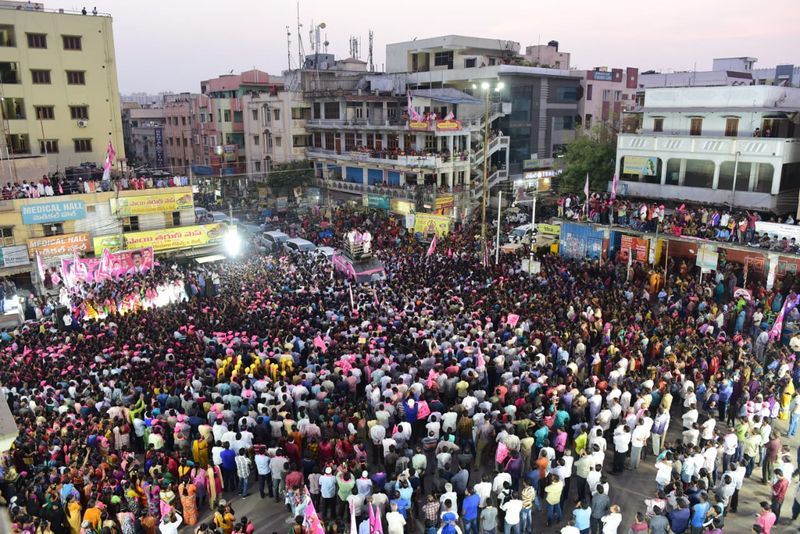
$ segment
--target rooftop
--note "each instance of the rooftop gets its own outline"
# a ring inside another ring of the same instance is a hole
[[[748,86],[687,87],[677,88],[660,88],[646,89],[644,111],[669,109],[682,110],[699,108],[706,109],[751,109],[784,110],[793,111],[800,110],[800,88],[773,86]]]
[[[90,16],[111,17],[110,13],[97,12],[95,13],[89,10],[85,13],[80,10],[72,10],[60,8],[58,9],[46,9],[43,3],[37,2],[18,1],[0,0],[0,10],[14,10],[33,13],[43,13],[69,15]]]

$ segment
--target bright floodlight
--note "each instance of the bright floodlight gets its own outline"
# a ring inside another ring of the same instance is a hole
[[[242,241],[236,226],[230,226],[224,238],[224,245],[226,253],[229,257],[236,257],[240,253],[242,245]]]
[[[489,89],[490,85],[489,82],[485,81],[481,83],[481,87],[484,91],[485,90]]]
[[[473,90],[479,88],[476,86],[478,85],[474,83],[473,82],[472,87]],[[3,99],[1,98],[0,98],[1,101]]]
[[[500,81],[502,82],[498,82],[495,88],[496,91],[499,91],[503,89],[504,87],[504,82]]]

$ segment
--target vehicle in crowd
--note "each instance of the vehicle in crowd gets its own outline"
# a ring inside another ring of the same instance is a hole
[[[302,238],[289,238],[282,243],[285,250],[289,252],[313,252],[317,250],[316,245],[310,241]]]
[[[202,207],[195,207],[194,212],[195,210],[195,223],[199,224],[203,224],[215,221],[214,220],[213,215],[206,209]]]
[[[214,211],[210,212],[211,217],[213,222],[222,222],[235,225],[239,223],[239,219],[235,217],[231,217],[224,212],[220,211]]]
[[[331,261],[333,257],[338,251],[334,247],[326,246],[317,247],[317,253],[323,255],[330,261]]]
[[[273,231],[268,231],[263,234],[262,239],[261,245],[265,247],[269,251],[276,251],[281,244],[290,239],[290,236],[280,231],[276,230],[271,230]]]
[[[537,234],[538,230],[534,228],[535,225],[529,223],[514,228],[510,233],[508,237],[508,242],[529,245],[532,238],[535,240],[535,235]]]

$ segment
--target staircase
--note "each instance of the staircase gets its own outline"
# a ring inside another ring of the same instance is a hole
[[[488,147],[488,156],[490,157],[499,150],[508,149],[510,145],[510,136],[499,136],[490,140]],[[484,157],[484,147],[481,147],[480,149],[470,155],[470,161],[473,166],[483,163]]]
[[[487,180],[488,189],[491,190],[491,188],[496,186],[502,182],[508,180],[508,170],[502,169],[496,171],[489,176]],[[472,185],[469,192],[471,201],[475,201],[482,197],[483,189],[483,183],[480,177],[477,182]]]

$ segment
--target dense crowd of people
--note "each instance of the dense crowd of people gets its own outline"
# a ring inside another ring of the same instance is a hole
[[[637,202],[621,197],[612,200],[609,194],[592,193],[587,204],[576,195],[561,196],[558,200],[558,217],[572,220],[624,226],[641,231],[691,237],[740,244],[773,251],[796,254],[800,251],[800,244],[793,238],[756,231],[756,223],[763,220],[757,211],[735,210],[701,205],[688,207],[684,203],[666,208],[663,203],[642,201]],[[799,223],[789,214],[782,221],[773,216],[769,221],[792,225]]]
[[[189,185],[189,178],[185,176],[156,177],[148,176],[131,176],[125,175],[109,180],[104,180],[100,177],[80,177],[72,179],[57,174],[52,176],[43,175],[39,181],[30,181],[24,180],[20,183],[7,182],[0,191],[3,200],[46,197],[75,194],[81,194],[117,190],[142,190],[146,189],[176,187]]]
[[[387,281],[355,286],[335,273],[327,259],[313,255],[254,255],[200,271],[165,263],[144,274],[72,294],[70,325],[33,321],[0,335],[0,381],[18,425],[19,437],[0,463],[0,490],[19,532],[58,534],[171,533],[188,524],[193,531],[227,534],[262,531],[234,510],[243,499],[273,499],[287,508],[291,533],[318,532],[532,533],[546,530],[570,534],[722,532],[732,514],[752,514],[753,531],[768,534],[787,521],[784,500],[790,496],[792,521],[800,514],[795,498],[796,454],[781,442],[775,421],[787,416],[791,436],[800,424],[800,367],[793,364],[800,343],[775,343],[763,313],[767,299],[796,302],[797,280],[790,274],[749,301],[733,295],[729,271],[701,281],[679,271],[671,272],[668,285],[653,289],[647,270],[613,262],[572,261],[549,255],[541,258],[541,272],[529,277],[509,254],[498,265],[482,266],[474,228],[454,228],[430,254],[385,213],[338,210],[331,214],[328,227],[340,236],[353,228],[372,233],[375,253],[387,269]],[[184,294],[167,305],[119,310],[120,297],[178,279]],[[626,471],[639,469],[644,461],[656,465],[652,497],[636,503],[614,481]],[[769,486],[772,499],[759,505],[738,501],[741,488],[759,482]],[[292,230],[313,239],[321,214],[317,211]],[[87,318],[85,301],[103,309],[104,317]]]

